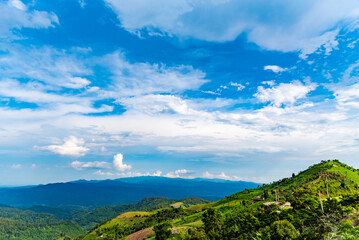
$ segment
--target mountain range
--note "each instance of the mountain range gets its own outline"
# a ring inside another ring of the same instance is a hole
[[[67,208],[77,207],[93,208],[108,205],[114,205],[132,203],[137,202],[147,197],[154,197],[159,196],[174,199],[180,199],[188,197],[199,197],[208,200],[218,200],[226,196],[245,189],[257,187],[258,183],[239,181],[232,181],[213,179],[188,179],[176,178],[154,177],[133,177],[131,178],[124,178],[112,180],[92,181],[81,180],[63,183],[55,183],[43,185],[23,187],[4,188],[0,188],[0,203],[13,206],[27,206],[38,205]]]

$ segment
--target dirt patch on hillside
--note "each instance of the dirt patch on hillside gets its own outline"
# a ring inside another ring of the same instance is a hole
[[[149,234],[153,234],[155,232],[151,229],[153,228],[146,228],[148,229],[144,229],[134,233],[128,236],[127,240],[141,240],[146,238]]]

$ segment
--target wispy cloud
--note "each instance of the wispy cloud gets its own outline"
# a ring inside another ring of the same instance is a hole
[[[45,28],[54,27],[60,23],[56,15],[56,14],[43,11],[33,10],[29,10],[25,4],[19,0],[11,0],[7,1],[2,1],[0,4],[0,12],[2,13],[0,17],[0,38],[12,38],[16,36],[13,31],[14,29],[29,28]]]
[[[71,163],[71,167],[75,168],[75,169],[92,168],[111,168],[111,164],[107,162],[102,161],[86,162],[74,161]]]

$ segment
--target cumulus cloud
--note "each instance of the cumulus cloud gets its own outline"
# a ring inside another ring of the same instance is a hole
[[[277,86],[275,86],[268,88],[264,88],[263,86],[259,86],[257,92],[254,96],[258,98],[262,102],[271,102],[273,105],[278,107],[284,104],[288,104],[293,105],[298,99],[305,98],[308,93],[316,88],[316,84],[312,83],[305,85],[298,81],[293,81],[290,83],[281,83]]]
[[[269,70],[274,72],[277,73],[289,70],[287,68],[283,68],[276,65],[266,65],[268,66],[264,66],[264,70]]]
[[[35,147],[42,150],[47,150],[60,155],[77,157],[84,156],[90,149],[84,146],[85,142],[84,143],[84,139],[75,137],[76,136],[71,136],[64,139],[64,143],[61,145],[52,145],[39,147]]]
[[[123,28],[136,35],[176,35],[182,37],[191,37],[208,41],[217,41],[221,42],[235,40],[241,33],[246,33],[249,41],[253,42],[266,49],[284,51],[301,51],[303,58],[323,46],[330,51],[337,45],[336,38],[340,28],[356,21],[359,14],[359,3],[354,0],[349,0],[344,3],[333,0],[306,1],[290,1],[282,0],[270,2],[264,0],[256,1],[255,5],[251,0],[240,1],[230,0],[226,1],[220,0],[205,1],[197,0],[193,1],[179,0],[172,1],[158,0],[149,2],[145,0],[137,0],[129,2],[122,0],[105,0],[117,15]]]
[[[107,162],[101,161],[87,162],[73,161],[70,166],[76,169],[91,168],[110,168],[111,166],[111,164]]]
[[[113,159],[113,164],[117,170],[122,172],[128,170],[129,170],[133,167],[131,165],[127,165],[123,163],[123,155],[120,153],[119,153],[115,155]]]

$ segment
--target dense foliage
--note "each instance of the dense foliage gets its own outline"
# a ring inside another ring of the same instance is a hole
[[[143,219],[137,227],[123,231],[122,236],[138,230],[144,227],[153,225],[156,221],[162,221],[172,216],[178,216],[167,209],[171,209],[171,205],[178,203],[182,206],[189,206],[198,203],[208,203],[209,201],[198,198],[188,198],[180,200],[176,200],[160,197],[151,197],[134,204],[126,204],[115,206],[100,207],[92,210],[81,209],[64,209],[42,206],[35,206],[23,208],[15,208],[4,205],[0,206],[0,239],[55,239],[59,238],[61,240],[75,237],[85,233],[95,225],[115,217],[122,213],[130,211],[150,211],[162,208],[166,208],[156,214],[149,220]]]

